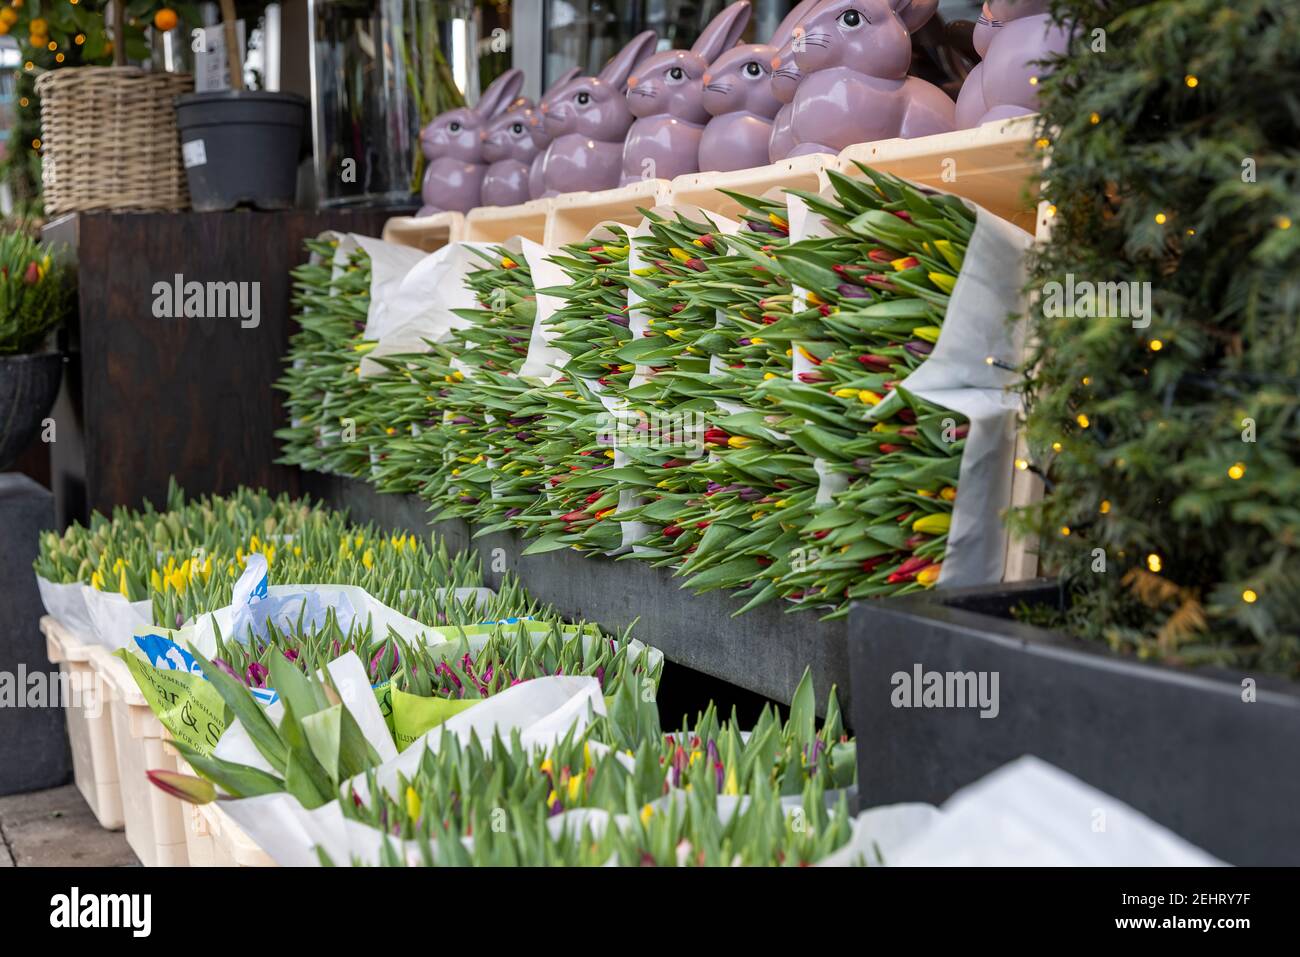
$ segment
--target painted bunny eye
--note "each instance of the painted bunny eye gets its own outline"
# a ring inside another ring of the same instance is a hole
[[[682,82],[686,77],[685,71],[679,66],[673,66],[667,72],[667,77],[669,81],[676,83]]]
[[[588,92],[582,91],[577,94],[575,98],[577,103],[580,105],[587,105],[590,101],[590,96]]]
[[[744,70],[745,75],[751,77],[757,77],[761,76],[763,72],[761,67],[756,61],[750,61],[745,65]]]
[[[518,135],[522,133],[524,129],[523,125],[520,123],[514,123],[511,128],[512,133]]]
[[[837,18],[841,24],[847,28],[852,29],[856,29],[865,22],[869,22],[860,11],[854,9],[850,9],[845,11]]]
[[[460,123],[456,121],[450,122],[449,128],[450,132],[455,133],[460,131],[462,127]]]

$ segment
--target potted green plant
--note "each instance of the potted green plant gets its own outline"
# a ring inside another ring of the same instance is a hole
[[[237,16],[235,0],[220,0],[230,84],[230,89],[182,95],[177,100],[177,120],[181,135],[182,153],[193,208],[200,211],[221,211],[248,204],[260,209],[291,209],[295,199],[298,161],[301,156],[307,111],[307,101],[294,93],[246,90],[236,28]],[[259,11],[265,3],[247,5],[246,13]]]
[[[62,376],[62,354],[45,348],[52,331],[63,322],[71,310],[73,285],[66,275],[67,269],[56,262],[51,250],[21,230],[0,234],[0,469],[6,468],[35,437],[57,394]]]

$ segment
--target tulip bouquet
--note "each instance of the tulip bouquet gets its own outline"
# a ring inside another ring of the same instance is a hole
[[[572,281],[567,286],[538,290],[565,301],[548,320],[555,335],[550,344],[570,354],[559,381],[531,390],[520,413],[529,415],[532,442],[511,450],[509,463],[502,468],[526,488],[537,487],[541,494],[508,519],[536,541],[529,546],[529,554],[564,547],[608,551],[621,546],[621,529],[607,518],[617,507],[617,494],[603,472],[613,467],[614,451],[600,433],[608,413],[599,396],[625,390],[635,365],[618,361],[617,352],[630,338],[627,310],[628,238],[623,228],[610,225],[607,239],[572,244],[552,259]]]
[[[376,428],[382,433],[382,413],[375,411],[373,396],[360,376],[360,358],[376,344],[363,339],[369,305],[371,276],[368,255],[361,249],[352,250],[341,270],[334,269],[338,240],[307,240],[311,261],[293,271],[300,330],[290,340],[291,363],[275,386],[286,393],[285,406],[292,424],[276,433],[285,446],[281,462],[315,470],[355,476],[364,475],[369,466],[369,439]]]
[[[363,733],[328,671],[317,674],[303,671],[283,653],[270,654],[266,660],[266,675],[284,704],[282,721],[276,725],[239,677],[216,665],[199,653],[194,653],[205,678],[210,681],[272,771],[226,761],[176,740],[172,744],[191,766],[209,779],[219,780],[225,792],[238,798],[285,792],[293,795],[306,809],[319,807],[336,798],[343,781],[381,763],[379,754]],[[183,799],[200,801],[216,797],[210,781],[169,772],[149,771],[150,780],[165,791]]]
[[[588,838],[611,838],[591,859],[560,857],[570,863],[647,863],[642,851],[661,847],[654,863],[679,863],[682,840],[703,853],[691,853],[690,863],[733,864],[781,863],[776,849],[789,811],[798,818],[811,813],[813,830],[834,835],[786,853],[810,864],[847,841],[847,810],[842,801],[828,812],[826,792],[850,786],[855,776],[854,744],[843,732],[833,689],[823,729],[814,728],[812,679],[805,672],[785,723],[769,708],[749,735],[742,735],[733,720],[721,722],[712,703],[691,725],[669,735],[661,732],[656,709],[625,687],[613,695],[608,716],[540,751],[523,746],[516,731],[507,743],[497,731],[486,744],[473,734],[464,742],[444,731],[437,747],[426,750],[415,773],[385,790],[372,776],[365,791],[372,798],[343,800],[344,813],[417,848],[423,864],[545,863],[551,851],[564,847],[563,834],[582,830],[590,815],[559,817],[567,812],[594,811],[609,828]],[[737,814],[744,823],[730,832],[738,845],[723,853],[723,844],[697,846],[709,830],[729,830]],[[490,842],[486,856],[476,847],[483,831],[503,831],[499,817],[506,808],[513,841]],[[535,817],[554,820],[541,843],[529,839],[532,829],[518,825]],[[404,859],[389,847],[385,863],[399,863]],[[754,806],[762,809],[755,818],[743,818]],[[708,800],[692,805],[694,795],[706,795]]]
[[[528,385],[515,377],[527,354],[536,311],[532,277],[525,257],[501,247],[474,251],[488,264],[468,275],[465,282],[476,297],[480,308],[456,312],[472,325],[455,332],[442,351],[466,368],[452,370],[439,394],[443,418],[439,429],[444,467],[432,473],[424,491],[445,516],[462,516],[482,524],[491,524],[515,507],[519,497],[512,487],[514,481],[503,468],[515,447],[535,441],[533,430],[540,414],[521,414],[518,409]]]

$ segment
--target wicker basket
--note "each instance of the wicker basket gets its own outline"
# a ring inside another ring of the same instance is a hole
[[[146,71],[131,67],[83,67],[51,70],[37,79],[36,90],[41,99],[44,203],[48,216],[75,211],[135,209],[144,210],[188,208],[189,202],[176,122],[174,98],[193,89],[191,75]]]

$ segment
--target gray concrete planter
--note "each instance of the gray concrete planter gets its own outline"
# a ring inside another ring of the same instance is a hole
[[[1300,684],[1260,675],[1176,668],[1117,657],[1101,647],[1010,620],[1010,609],[1022,601],[1061,603],[1058,585],[1042,582],[912,596],[856,606],[850,618],[849,646],[862,807],[906,801],[942,802],[956,790],[1022,754],[1034,754],[1123,801],[1225,861],[1244,865],[1300,865]],[[929,671],[945,675],[945,693],[928,701],[911,693],[918,667],[925,687]],[[991,689],[996,675],[996,709],[960,699],[958,689]],[[975,676],[950,682],[946,674]]]

